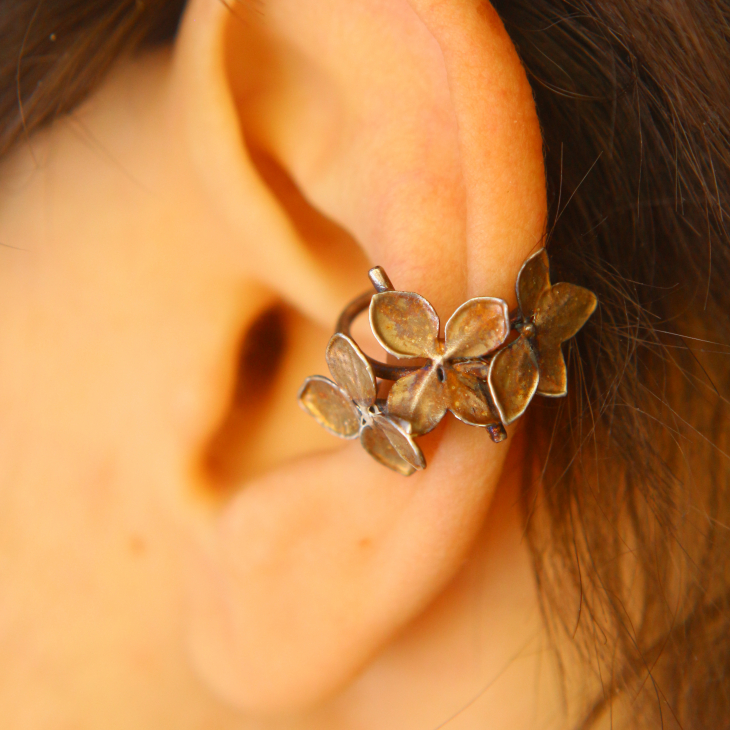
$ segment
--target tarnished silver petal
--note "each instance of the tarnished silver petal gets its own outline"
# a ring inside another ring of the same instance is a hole
[[[479,380],[472,373],[460,372],[455,368],[447,368],[446,373],[446,380],[445,384],[449,399],[449,410],[460,420],[470,425],[479,426],[495,425],[499,423],[499,418],[492,413],[486,396],[482,393]]]
[[[325,357],[330,371],[335,381],[362,409],[366,409],[375,402],[376,394],[375,376],[371,367],[361,350],[350,337],[337,332],[330,340],[326,348]]]
[[[473,376],[486,383],[488,379],[490,365],[490,361],[478,360],[467,360],[453,363],[452,366],[458,373]]]
[[[567,395],[567,370],[561,346],[553,343],[543,343],[539,333],[536,339],[536,346],[540,375],[537,393],[542,396],[553,397],[561,397]]]
[[[550,288],[549,267],[549,262],[546,250],[542,248],[527,259],[522,266],[518,275],[516,287],[516,292],[520,310],[526,319],[531,316],[542,294]]]
[[[401,457],[391,443],[385,432],[381,429],[370,426],[366,426],[360,434],[360,440],[363,447],[375,460],[387,467],[405,476],[409,476],[415,472],[414,467]]]
[[[491,297],[481,297],[468,300],[458,308],[446,323],[444,332],[446,345],[445,350],[445,358],[475,358],[491,352],[504,342],[510,332],[509,311],[507,303],[502,299]]]
[[[405,420],[411,424],[413,435],[422,435],[432,430],[440,421],[446,413],[448,406],[448,398],[444,385],[439,376],[438,367],[428,366],[401,378],[393,385],[388,396],[387,405],[388,413]]]
[[[492,398],[502,421],[507,426],[523,414],[536,392],[540,375],[537,359],[528,338],[521,335],[517,340],[495,355],[491,362],[489,374],[489,386]]]
[[[393,447],[401,457],[415,469],[420,470],[424,469],[426,465],[425,459],[419,447],[415,442],[411,434],[412,429],[409,423],[399,418],[380,415],[373,418],[375,427],[383,431]]]
[[[582,287],[565,282],[560,282],[542,294],[535,308],[533,321],[543,343],[556,346],[572,337],[579,331],[595,310],[597,305],[597,298],[594,293]]]
[[[311,376],[305,380],[298,394],[299,404],[305,411],[315,418],[319,424],[335,435],[348,439],[356,438],[360,429],[360,413],[348,395],[337,384],[322,376]]]
[[[424,297],[412,292],[389,291],[376,294],[372,297],[370,305],[370,322],[373,333],[385,350],[399,358],[412,358],[417,357],[434,358],[438,353],[439,318],[433,307]]]

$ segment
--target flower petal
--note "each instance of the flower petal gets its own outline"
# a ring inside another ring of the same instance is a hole
[[[366,451],[377,461],[387,467],[405,476],[409,476],[414,473],[415,469],[406,461],[400,456],[389,440],[385,432],[381,429],[368,426],[362,430],[360,436],[361,444]]]
[[[561,281],[542,295],[535,309],[534,323],[542,340],[556,346],[575,335],[585,323],[594,311],[597,305],[597,299],[594,293],[582,287]]]
[[[550,288],[549,267],[549,261],[545,248],[539,250],[525,261],[518,274],[516,290],[519,306],[524,318],[531,317],[542,294]]]
[[[393,386],[388,396],[387,406],[388,414],[404,419],[411,424],[413,435],[421,435],[430,431],[436,426],[446,413],[447,407],[447,395],[442,383],[439,379],[437,367],[428,366],[401,378]]]
[[[424,469],[426,465],[424,457],[419,447],[415,442],[411,434],[411,427],[409,423],[396,417],[376,416],[374,420],[375,427],[383,431],[393,447],[399,455],[415,469],[420,470]]]
[[[446,358],[472,358],[484,355],[495,349],[505,341],[510,329],[508,304],[501,299],[490,297],[480,297],[469,300],[460,306],[445,324]]]
[[[536,341],[537,356],[539,365],[540,376],[537,393],[541,395],[551,397],[561,397],[567,395],[567,370],[560,344],[542,343],[542,337],[538,334]]]
[[[451,365],[458,373],[475,377],[486,383],[488,379],[490,366],[490,362],[481,360],[468,360],[460,362],[456,362]]]
[[[318,421],[317,422],[333,434],[343,438],[352,439],[358,436],[360,425],[360,414],[346,393],[334,383],[328,379],[321,376],[313,376],[306,379],[299,392],[298,398],[301,407]]]
[[[438,352],[439,318],[432,306],[424,297],[412,292],[389,291],[376,294],[372,297],[370,305],[370,324],[374,334],[385,350],[399,358],[424,357],[432,359]]]
[[[469,425],[484,426],[499,423],[499,418],[492,413],[488,400],[482,391],[480,381],[472,374],[460,372],[455,368],[446,368],[446,388],[449,398],[449,410],[458,418]]]
[[[502,421],[506,425],[511,423],[523,414],[537,390],[539,377],[538,362],[528,338],[520,337],[510,345],[496,354],[492,360],[489,375],[489,389]]]
[[[376,396],[375,376],[370,365],[359,347],[349,337],[337,332],[330,340],[326,348],[325,357],[334,380],[361,408],[365,409],[374,403]]]

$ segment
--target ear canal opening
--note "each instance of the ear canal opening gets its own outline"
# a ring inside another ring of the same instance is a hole
[[[219,496],[224,496],[248,476],[247,455],[246,445],[273,391],[281,369],[288,343],[287,320],[287,310],[283,304],[277,303],[266,308],[251,322],[243,336],[240,345],[234,385],[231,393],[230,406],[208,444],[203,457],[203,467],[209,477],[208,482]]]
[[[231,391],[230,404],[205,447],[200,462],[212,499],[226,498],[234,493],[242,484],[271,467],[272,447],[271,407],[281,396],[281,386],[290,373],[289,355],[301,344],[297,338],[302,331],[301,312],[280,302],[266,308],[248,325],[241,339],[234,386]],[[363,275],[371,265],[353,237],[309,202],[287,171],[267,152],[255,147],[249,149],[250,158],[262,180],[280,205],[305,246],[325,272],[349,295],[367,286],[367,278]],[[296,408],[293,394],[290,403]]]

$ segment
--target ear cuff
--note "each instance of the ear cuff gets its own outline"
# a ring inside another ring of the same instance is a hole
[[[298,395],[300,406],[334,435],[347,439],[359,438],[366,451],[380,463],[406,476],[426,467],[424,456],[414,439],[434,429],[448,411],[467,424],[484,428],[496,444],[507,438],[505,427],[522,415],[535,395],[558,397],[567,395],[567,370],[560,345],[579,331],[597,307],[597,297],[585,288],[565,282],[550,284],[548,256],[544,247],[525,261],[518,275],[516,286],[518,309],[511,314],[504,300],[492,297],[476,297],[462,304],[447,321],[441,337],[439,317],[430,303],[420,294],[395,290],[382,267],[371,268],[369,276],[375,291],[363,294],[345,307],[324,353],[332,378],[313,376],[306,379]],[[380,362],[363,353],[350,335],[351,322],[367,308],[372,332],[383,348],[397,359],[416,359],[423,364],[398,366]],[[395,381],[386,396],[381,381]]]

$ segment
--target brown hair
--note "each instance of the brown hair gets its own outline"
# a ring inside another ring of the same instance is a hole
[[[728,402],[730,375],[730,250],[724,216],[730,202],[730,43],[730,5],[716,0],[571,0],[506,0],[497,4],[531,79],[543,131],[553,225],[549,247],[555,277],[583,284],[598,294],[601,309],[584,330],[572,358],[573,383],[570,401],[546,405],[532,426],[538,464],[543,484],[525,486],[525,508],[535,516],[529,531],[538,578],[560,630],[570,633],[599,672],[605,690],[585,719],[586,728],[609,710],[618,693],[631,703],[632,725],[716,729],[730,726],[730,646]]]
[[[728,400],[730,377],[730,250],[724,216],[730,212],[730,4],[722,0],[499,0],[494,3],[516,44],[532,82],[543,131],[552,221],[549,239],[553,279],[576,282],[598,293],[601,307],[569,350],[572,386],[568,400],[543,403],[528,423],[536,467],[524,489],[524,511],[546,618],[554,633],[567,632],[599,677],[604,688],[579,724],[586,729],[629,700],[632,727],[730,728],[730,521]],[[72,109],[93,89],[119,55],[172,38],[183,4],[180,0],[5,0],[0,18],[0,156],[36,129]]]
[[[19,139],[76,107],[100,81],[120,54],[134,52],[137,48],[167,42],[174,36],[185,0],[68,0],[49,2],[42,0],[6,0],[0,13],[0,156],[4,156]]]

